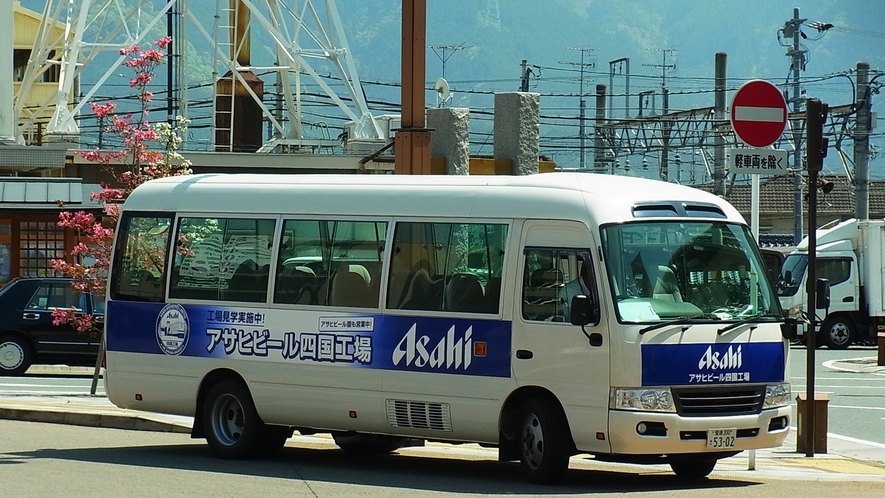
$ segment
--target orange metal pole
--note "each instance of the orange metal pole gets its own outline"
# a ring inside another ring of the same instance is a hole
[[[430,174],[430,131],[425,126],[425,90],[424,86],[426,45],[426,0],[403,0],[402,41],[402,64],[401,129],[397,132],[395,147],[395,174]]]

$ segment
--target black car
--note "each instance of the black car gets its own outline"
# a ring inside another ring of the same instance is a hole
[[[93,299],[92,295],[75,293],[68,278],[17,278],[8,283],[0,292],[0,375],[21,375],[33,364],[95,365],[101,337],[99,333],[79,333],[70,324],[53,325],[53,309],[75,307],[79,313],[93,314],[100,323],[104,315],[104,298]]]

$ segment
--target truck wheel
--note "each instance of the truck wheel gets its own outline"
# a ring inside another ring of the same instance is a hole
[[[215,383],[207,394],[202,415],[207,442],[212,450],[218,455],[224,458],[237,459],[271,455],[281,449],[291,432],[287,428],[265,425],[259,416],[247,388],[240,382],[228,379]]]
[[[30,345],[20,336],[13,334],[2,334],[0,337],[0,375],[15,376],[22,375],[30,366],[33,360],[33,354]]]
[[[848,349],[856,335],[854,322],[844,316],[835,315],[828,318],[823,324],[820,329],[820,337],[829,349],[840,350]]]
[[[520,459],[524,473],[529,480],[536,483],[553,483],[561,479],[568,469],[570,444],[567,422],[559,411],[554,408],[550,403],[533,397],[525,403],[521,414],[520,441]]]

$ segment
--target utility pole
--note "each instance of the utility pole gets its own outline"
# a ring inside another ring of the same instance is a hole
[[[802,35],[800,27],[807,20],[799,17],[799,8],[793,8],[793,19],[787,22],[783,29],[785,38],[792,38],[792,45],[788,46],[786,54],[791,60],[792,89],[787,102],[792,104],[792,113],[801,113],[803,101],[799,81],[800,73],[805,67],[805,56],[806,50],[802,49],[800,40]],[[794,146],[793,150],[794,192],[794,244],[798,244],[803,239],[803,213],[802,176],[801,172],[802,150],[801,130],[802,120],[792,120],[791,125],[792,137]]]
[[[855,198],[855,218],[860,219],[869,219],[869,136],[871,128],[871,110],[869,78],[870,64],[865,62],[858,62],[857,67],[857,79],[856,83],[857,93],[854,140],[854,152],[855,174],[854,178]]]
[[[527,60],[521,60],[521,79],[520,92],[529,92],[529,88],[530,78],[533,74],[537,78],[540,76],[540,69],[536,64],[530,67],[527,64]],[[533,71],[533,68],[539,70],[537,74]]]
[[[675,49],[669,48],[664,49],[656,49],[661,51],[662,55],[662,64],[642,64],[645,66],[660,68],[662,75],[662,81],[661,85],[662,91],[662,115],[668,114],[669,110],[669,93],[666,84],[666,74],[668,70],[675,69],[676,65],[667,63],[667,54],[675,52]],[[671,123],[665,121],[662,131],[662,148],[660,164],[660,179],[663,181],[669,181],[669,145],[670,129]]]
[[[722,129],[727,121],[726,112],[727,58],[727,54],[719,51],[715,56],[715,85],[714,108],[715,127],[714,144],[713,186],[713,194],[725,196],[725,180],[726,176],[725,161],[725,151],[726,141]]]
[[[604,125],[606,113],[605,105],[606,85],[596,84],[596,119],[594,129],[594,173],[601,173],[606,170],[605,157],[603,150],[604,146],[603,141],[603,136],[599,126]]]
[[[580,67],[579,88],[579,129],[580,151],[580,169],[583,170],[586,168],[585,163],[585,116],[586,104],[584,98],[583,86],[585,69],[595,67],[595,63],[589,62],[585,62],[585,55],[594,50],[591,48],[566,47],[570,50],[576,50],[581,52],[581,59],[579,63],[573,62],[566,62],[560,61],[561,64],[566,64]]]
[[[630,78],[630,58],[620,58],[610,61],[609,62],[609,91],[609,113],[614,111],[613,101],[614,89],[614,78],[617,68],[617,74],[625,74],[625,94],[624,117],[629,119]]]

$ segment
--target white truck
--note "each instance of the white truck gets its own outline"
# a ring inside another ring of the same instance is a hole
[[[817,229],[816,255],[817,261],[816,278],[828,279],[830,287],[830,308],[816,310],[816,323],[820,325],[815,343],[834,349],[844,349],[856,342],[860,343],[874,340],[879,330],[885,330],[885,249],[885,220],[862,220],[851,219]],[[777,291],[782,308],[788,311],[810,313],[807,298],[808,237],[785,259],[777,283]],[[798,333],[803,337],[805,332],[800,322]]]

